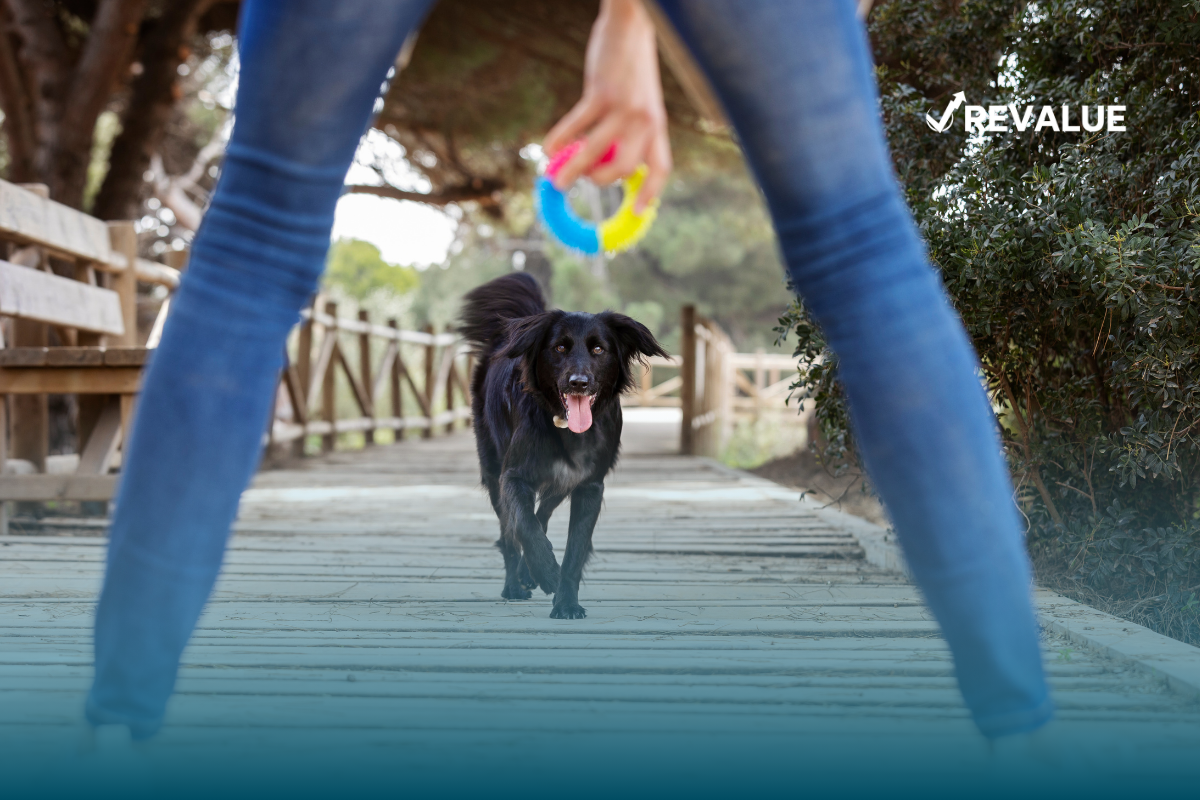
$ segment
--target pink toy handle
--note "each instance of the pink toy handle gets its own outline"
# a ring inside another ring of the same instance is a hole
[[[585,140],[578,140],[566,146],[550,160],[545,172],[546,176],[553,179],[564,165],[580,151],[585,144]],[[614,159],[617,151],[617,146],[614,142],[594,166],[607,163]]]

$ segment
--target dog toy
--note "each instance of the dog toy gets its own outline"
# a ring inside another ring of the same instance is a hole
[[[634,212],[634,203],[646,175],[646,166],[642,166],[623,180],[624,197],[616,213],[598,225],[581,219],[572,210],[565,195],[553,185],[552,180],[563,166],[583,147],[584,143],[581,139],[565,147],[548,164],[544,174],[536,182],[535,199],[539,217],[548,231],[563,244],[586,255],[593,255],[603,252],[614,253],[630,248],[645,235],[656,216],[658,204],[657,198],[639,214]],[[615,143],[597,163],[607,163],[615,156],[616,148]]]

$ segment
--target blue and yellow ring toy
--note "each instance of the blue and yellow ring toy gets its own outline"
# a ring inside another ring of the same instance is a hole
[[[646,175],[646,167],[642,166],[623,180],[624,197],[619,208],[615,214],[598,224],[583,220],[572,210],[565,195],[553,185],[552,180],[558,172],[583,146],[583,141],[577,141],[563,149],[551,160],[543,175],[536,181],[535,198],[539,217],[548,231],[562,244],[586,255],[620,252],[636,244],[645,234],[655,219],[658,203],[657,198],[639,214],[634,213],[634,203]],[[616,152],[613,146],[598,163],[610,161]]]

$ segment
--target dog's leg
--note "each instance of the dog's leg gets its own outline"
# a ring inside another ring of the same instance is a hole
[[[541,524],[544,533],[548,533],[548,522],[553,513],[566,497],[566,494],[549,494],[541,496],[536,515],[538,520]],[[523,586],[530,588],[538,586],[530,574],[528,566],[522,557],[518,572],[518,579]]]
[[[571,506],[568,537],[558,588],[550,617],[558,619],[578,619],[586,616],[586,610],[578,604],[578,588],[584,567],[592,551],[592,536],[601,508],[603,496],[603,484],[599,482],[581,484],[571,493]]]
[[[505,581],[502,593],[504,599],[515,600],[530,599],[533,593],[528,589],[535,584],[523,585],[517,574],[522,567],[520,546],[511,532],[505,529],[505,519],[500,501],[500,493],[499,480],[485,475],[484,480],[492,504],[501,526],[501,535],[495,546],[501,551],[505,567]]]
[[[541,499],[537,511],[536,516],[542,527],[544,533],[548,533],[548,522],[553,513],[557,508],[566,498],[566,494],[545,494]]]
[[[530,482],[514,472],[506,472],[500,479],[500,503],[502,511],[502,530],[514,533],[521,546],[524,561],[534,582],[547,594],[553,594],[558,586],[560,569],[554,555],[552,546],[534,510],[536,494]]]
[[[532,593],[528,587],[523,585],[519,576],[520,567],[523,562],[519,548],[507,534],[502,533],[501,537],[496,543],[497,548],[501,551],[505,566],[505,581],[501,596],[505,599],[512,600],[522,600],[532,598]]]

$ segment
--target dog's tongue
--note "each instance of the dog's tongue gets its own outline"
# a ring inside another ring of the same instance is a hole
[[[592,411],[589,397],[580,395],[565,395],[568,412],[568,428],[575,433],[581,433],[586,431],[592,426]]]

